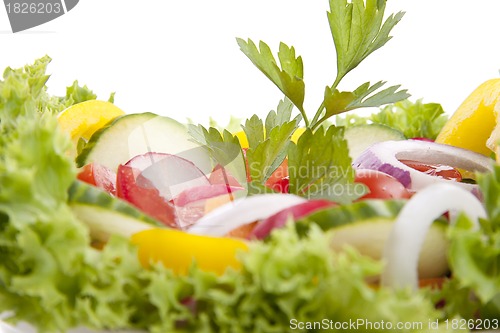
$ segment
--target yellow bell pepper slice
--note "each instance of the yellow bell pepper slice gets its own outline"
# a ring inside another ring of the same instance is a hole
[[[495,139],[496,133],[500,134],[500,130],[496,128],[500,126],[499,118],[500,114],[500,78],[488,80],[475,89],[464,101],[450,118],[441,131],[436,139],[436,142],[455,146],[468,149],[482,154],[488,156],[496,149],[500,135]]]
[[[139,259],[142,265],[147,268],[152,263],[160,262],[166,267],[172,269],[174,273],[181,275],[186,275],[194,260],[201,270],[213,272],[221,276],[229,266],[238,271],[241,267],[241,263],[237,258],[239,251],[248,251],[248,246],[244,241],[226,237],[213,237],[190,234],[179,230],[169,229],[148,229],[132,235],[131,242],[138,246],[138,251]]]
[[[97,100],[90,100],[72,105],[61,112],[58,117],[58,122],[62,130],[68,133],[76,146],[79,139],[82,138],[89,140],[93,133],[115,118],[124,114],[124,112],[118,107],[110,102]]]

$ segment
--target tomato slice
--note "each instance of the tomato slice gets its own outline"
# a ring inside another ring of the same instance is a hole
[[[411,193],[405,188],[403,184],[394,177],[383,172],[369,169],[358,169],[356,171],[355,182],[362,183],[368,187],[369,193],[359,199],[405,199],[410,197]]]
[[[430,164],[412,160],[399,160],[404,164],[416,170],[432,176],[434,176],[449,180],[453,180],[458,182],[462,181],[462,176],[460,172],[455,168],[447,165],[439,164]]]
[[[84,166],[80,171],[77,176],[78,179],[87,183],[95,186],[100,188],[113,195],[116,195],[116,173],[110,169],[102,165],[95,163],[91,163]]]
[[[141,172],[141,170],[124,165],[119,165],[117,175],[117,196],[129,202],[147,214],[160,221],[166,225],[174,228],[178,228],[177,222],[173,205],[160,195],[159,190],[152,185],[147,183],[147,179],[141,179],[141,184],[137,184],[137,178]]]

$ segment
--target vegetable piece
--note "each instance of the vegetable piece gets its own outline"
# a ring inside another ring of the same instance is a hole
[[[395,218],[379,217],[371,218],[340,226],[336,228],[332,229],[331,248],[336,251],[344,251],[346,246],[353,247],[362,254],[377,260],[383,260],[384,248],[395,225]],[[418,277],[423,279],[440,277],[445,275],[448,271],[447,252],[449,246],[446,236],[446,230],[447,224],[442,223],[435,223],[424,237],[423,244],[416,266]]]
[[[402,12],[389,16],[384,22],[384,16],[386,1],[372,0],[362,0],[356,0],[349,2],[342,0],[331,0],[328,18],[336,50],[337,62],[337,75],[332,85],[325,87],[324,99],[310,122],[304,107],[305,90],[303,62],[301,57],[295,55],[295,49],[280,42],[278,55],[279,63],[275,59],[269,46],[261,41],[258,48],[252,40],[246,41],[238,37],[237,42],[241,50],[265,76],[271,80],[299,110],[307,128],[315,130],[326,120],[331,116],[354,109],[365,107],[375,107],[405,99],[410,95],[404,90],[399,90],[399,85],[389,87],[383,90],[379,90],[386,82],[380,81],[372,85],[368,81],[362,84],[352,92],[341,92],[337,89],[340,82],[346,74],[355,68],[370,54],[384,45],[390,38],[389,33],[403,16]],[[252,145],[248,133],[246,133],[250,148]]]
[[[352,160],[354,160],[369,147],[374,144],[379,142],[393,140],[391,141],[405,140],[406,138],[403,133],[388,126],[377,124],[367,124],[365,125],[361,125],[349,127],[345,130],[344,137],[347,141],[350,156]]]
[[[434,140],[448,119],[448,117],[439,103],[423,103],[422,100],[418,100],[414,103],[408,100],[405,100],[383,107],[380,112],[372,114],[370,118],[374,123],[385,125],[400,131],[405,135],[405,137],[411,139],[419,137]]]
[[[171,200],[174,206],[177,219],[179,226],[183,229],[195,223],[207,213],[207,203],[209,199],[214,199],[224,203],[233,201],[238,197],[245,196],[244,187],[238,187],[230,186],[223,184],[209,184],[188,188],[182,192],[176,197]],[[213,201],[208,203],[209,206],[216,203]]]
[[[173,203],[178,206],[182,207],[194,202],[201,201],[218,196],[225,195],[234,195],[236,192],[244,190],[242,187],[230,186],[223,184],[210,184],[208,185],[203,185],[189,188],[180,193],[178,196],[173,199]]]
[[[412,168],[429,175],[439,177],[444,179],[451,180],[458,182],[462,181],[462,176],[459,170],[450,166],[445,165],[441,164],[430,164],[409,160],[399,160],[404,164]]]
[[[440,183],[431,185],[415,194],[402,209],[397,218],[384,250],[385,269],[382,275],[382,284],[396,288],[410,287],[414,289],[418,288],[417,264],[424,240],[432,223],[443,214],[449,211],[454,212],[463,212],[469,216],[478,228],[479,224],[476,219],[487,217],[486,212],[480,201],[471,193],[459,187],[455,184]]]
[[[272,189],[276,192],[281,193],[288,193],[289,178],[288,171],[288,160],[286,157],[283,161],[270,176],[267,180],[265,184],[268,188]]]
[[[82,138],[86,141],[88,141],[94,133],[112,120],[120,116],[124,115],[124,111],[110,102],[97,100],[90,100],[72,105],[60,113],[58,117],[58,122],[62,130],[70,135],[71,139],[76,147],[80,138]]]
[[[295,220],[301,218],[321,209],[338,205],[330,200],[311,200],[284,209],[274,214],[263,220],[256,225],[248,236],[249,239],[263,239],[269,236],[272,231],[276,228],[283,228],[290,219]]]
[[[173,205],[170,202],[160,195],[159,190],[146,180],[142,180],[139,184],[137,181],[140,171],[129,166],[123,165],[118,166],[117,179],[117,196],[129,202],[147,214],[170,227],[177,228],[178,226]]]
[[[135,157],[126,163],[125,165],[141,171],[136,180],[140,186],[143,181],[147,187],[150,184],[159,190],[160,195],[164,198],[169,201],[176,198],[179,194],[188,189],[200,186],[211,185],[205,174],[192,162],[184,158],[175,155],[162,153],[151,153],[142,154]]]
[[[113,195],[116,195],[116,173],[108,168],[101,165],[97,163],[92,163],[84,166],[78,173],[77,178],[82,181],[100,188]]]
[[[422,189],[431,184],[442,182],[452,182],[463,188],[470,190],[477,188],[476,184],[460,183],[426,174],[404,164],[401,160],[412,160],[425,163],[436,164],[443,164],[473,172],[485,172],[491,170],[492,160],[482,155],[466,149],[436,143],[417,140],[408,140],[404,141],[388,141],[375,144],[362,154],[353,164],[355,168],[372,169],[381,171],[391,175],[397,179],[406,187],[414,191]]]
[[[202,218],[195,224],[188,229],[188,232],[194,234],[216,236],[222,236],[235,229],[243,225],[251,223],[258,220],[264,219],[284,209],[306,201],[306,199],[290,194],[262,194],[236,200],[217,208]]]
[[[394,177],[380,171],[368,169],[356,169],[355,183],[356,182],[362,183],[368,187],[369,193],[357,200],[372,199],[406,199],[411,196],[410,192],[403,186],[403,184]]]
[[[111,235],[116,234],[127,238],[136,232],[162,226],[160,222],[150,217],[127,202],[115,197],[113,197],[99,189],[79,181],[75,181],[68,191],[68,203],[76,217],[87,225],[90,230],[90,234],[93,239],[106,243]]]
[[[132,243],[138,246],[138,251],[139,259],[144,267],[149,267],[151,263],[160,262],[166,267],[171,269],[177,274],[186,275],[194,263],[202,270],[212,272],[221,275],[230,267],[234,269],[239,270],[241,266],[237,256],[240,251],[247,251],[248,247],[244,241],[223,237],[212,237],[189,234],[184,232],[170,229],[151,229],[134,234],[131,238]]]
[[[241,187],[241,185],[237,179],[224,168],[221,164],[217,164],[214,168],[210,174],[208,179],[209,179],[210,184],[224,184],[230,186],[234,186]]]
[[[321,127],[315,132],[308,129],[302,134],[296,145],[291,142],[288,152],[289,192],[311,199],[326,199],[345,204],[349,203],[365,194],[365,189],[363,185],[354,183],[354,171],[351,165],[351,160],[348,154],[347,142],[343,137],[344,128],[331,126],[326,129]]]
[[[124,164],[135,156],[151,152],[177,154],[184,152],[193,152],[189,158],[199,166],[204,165],[201,161],[204,157],[202,152],[192,150],[200,147],[197,143],[192,142],[185,126],[173,119],[156,115],[152,113],[142,113],[140,114],[130,114],[119,117],[106,126],[97,131],[91,138],[85,147],[78,156],[76,160],[78,166],[82,166],[92,162],[96,162],[105,166],[112,170],[117,170],[119,164]],[[198,161],[191,157],[196,157],[200,158],[200,163]]]
[[[436,142],[455,146],[472,150],[478,153],[488,156],[497,148],[500,137],[500,130],[498,126],[498,121],[500,109],[500,78],[495,78],[484,82],[471,93],[458,108],[445,125],[436,139]]]

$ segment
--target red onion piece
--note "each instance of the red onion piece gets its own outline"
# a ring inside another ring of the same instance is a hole
[[[379,170],[395,177],[406,187],[414,191],[417,191],[435,183],[443,182],[456,184],[470,191],[477,188],[475,184],[461,183],[426,174],[410,167],[399,161],[402,160],[412,160],[424,163],[433,164],[442,164],[474,172],[476,171],[481,172],[491,171],[493,161],[487,157],[469,150],[448,145],[425,141],[415,140],[405,140],[403,141],[386,141],[374,144],[360,155],[353,163],[354,168]]]

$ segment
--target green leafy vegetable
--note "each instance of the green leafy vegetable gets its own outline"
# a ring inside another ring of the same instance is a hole
[[[303,106],[305,95],[305,85],[303,79],[303,65],[301,56],[295,58],[295,48],[289,47],[284,43],[280,43],[278,56],[281,68],[279,67],[269,47],[266,43],[261,41],[258,48],[252,40],[245,41],[241,38],[237,38],[237,42],[241,49],[254,64],[292,101],[302,114],[307,125],[308,121]]]
[[[500,188],[500,166],[495,165],[492,173],[478,174],[477,180],[482,192],[486,209],[488,214],[488,219],[481,222],[481,229],[472,231],[472,224],[465,216],[461,216],[455,227],[450,229],[451,244],[449,254],[449,259],[453,272],[454,281],[446,290],[445,297],[447,301],[447,311],[453,314],[454,312],[469,318],[478,313],[483,317],[500,318]]]
[[[392,86],[376,93],[370,97],[370,95],[386,83],[380,81],[371,86],[368,81],[359,87],[353,92],[340,92],[336,89],[326,88],[325,93],[324,105],[326,111],[324,116],[316,124],[320,124],[325,120],[336,114],[361,108],[374,107],[395,102],[409,97],[405,89],[398,91],[400,86]]]
[[[423,103],[420,99],[414,102],[407,100],[400,101],[396,103],[388,105],[382,108],[377,112],[366,117],[362,117],[354,114],[348,114],[343,117],[338,116],[335,123],[339,126],[353,126],[371,123],[377,123],[391,127],[400,131],[408,138],[422,137],[434,140],[437,136],[448,119],[441,105],[437,103]]]
[[[405,100],[385,107],[378,113],[374,114],[371,118],[373,122],[387,125],[403,132],[407,138],[423,137],[434,140],[437,136],[448,119],[441,105],[437,103],[424,103],[420,99],[413,103],[409,100]]]
[[[265,192],[267,191],[264,185],[266,181],[284,160],[287,154],[287,149],[291,142],[290,140],[293,133],[297,127],[297,119],[290,120],[290,113],[285,112],[281,112],[277,114],[272,110],[267,117],[265,123],[256,116],[248,119],[243,127],[249,142],[249,147],[246,153],[248,164],[250,179],[250,184],[249,193],[253,194]]]
[[[213,167],[221,166],[242,185],[246,185],[246,168],[245,161],[240,144],[237,137],[232,135],[229,131],[223,129],[222,133],[214,127],[210,127],[208,130],[201,125],[197,125],[189,124],[189,132],[193,139],[206,149],[213,162]]]
[[[386,1],[374,0],[366,0],[366,5],[364,0],[354,0],[350,3],[345,0],[330,0],[330,11],[328,14],[328,19],[335,46],[337,53],[337,75],[333,87],[336,87],[345,75],[360,64],[367,56],[387,43],[392,38],[388,35],[392,29],[403,17],[404,13],[400,12],[395,15],[391,15],[383,22]]]
[[[404,90],[399,90],[399,85],[389,87],[383,90],[378,90],[386,83],[381,81],[372,85],[368,82],[362,84],[352,92],[342,92],[337,89],[339,84],[346,74],[358,66],[367,56],[387,43],[390,39],[389,33],[402,17],[402,12],[389,16],[384,22],[385,1],[375,0],[356,0],[349,2],[342,0],[330,0],[330,12],[328,12],[328,19],[336,50],[337,60],[337,73],[333,84],[325,88],[324,99],[310,122],[304,108],[305,90],[303,62],[300,56],[296,57],[294,48],[280,42],[278,55],[280,67],[277,63],[269,46],[261,41],[258,48],[252,40],[236,39],[243,52],[285,95],[298,108],[307,127],[316,129],[331,116],[359,108],[370,107],[376,107],[408,98],[409,94]]]
[[[326,198],[342,203],[347,203],[362,196],[366,193],[364,188],[360,183],[358,187],[353,184],[354,175],[354,171],[351,166],[351,160],[348,154],[347,142],[343,137],[343,128],[332,126],[327,129],[321,127],[314,133],[309,129],[303,133],[296,144],[291,144],[288,153],[289,158],[288,162],[290,181],[290,193],[298,194],[311,199]]]

